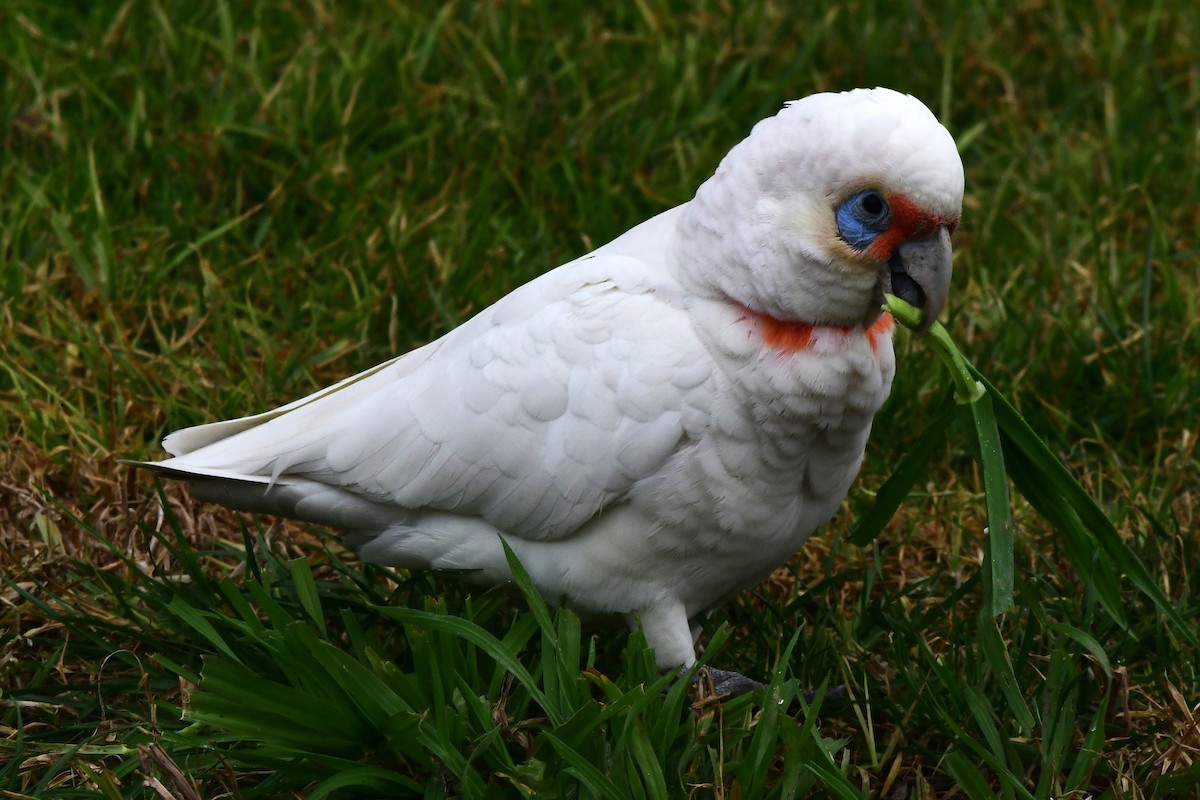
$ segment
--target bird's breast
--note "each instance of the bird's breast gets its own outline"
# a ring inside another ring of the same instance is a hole
[[[803,347],[778,347],[760,321],[718,307],[701,314],[700,329],[716,361],[702,408],[687,433],[687,442],[654,478],[639,484],[632,499],[656,520],[655,545],[679,555],[709,559],[719,553],[723,572],[736,584],[729,591],[760,579],[796,551],[807,537],[836,512],[859,469],[873,418],[887,396],[895,369],[890,327],[856,329],[810,327]]]

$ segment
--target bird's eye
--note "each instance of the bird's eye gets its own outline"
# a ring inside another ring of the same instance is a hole
[[[881,195],[875,192],[866,192],[860,195],[859,205],[868,217],[879,217],[886,211],[887,207],[885,202]]]
[[[891,222],[891,212],[889,204],[883,194],[876,190],[867,189],[856,193],[848,198],[836,209],[835,213],[839,234],[843,240],[853,247],[860,250],[865,249],[881,233],[887,229]]]

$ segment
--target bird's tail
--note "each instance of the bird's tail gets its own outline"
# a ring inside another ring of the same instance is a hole
[[[291,475],[274,481],[269,476],[241,474],[225,470],[175,464],[180,459],[168,459],[162,462],[122,461],[126,465],[149,470],[162,477],[189,482],[193,497],[237,510],[283,516],[343,530],[382,530],[405,521],[409,512],[392,506],[376,503],[338,487]]]

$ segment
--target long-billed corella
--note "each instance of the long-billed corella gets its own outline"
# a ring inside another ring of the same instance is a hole
[[[638,618],[662,668],[694,664],[698,617],[783,564],[837,510],[858,471],[874,416],[888,395],[895,368],[891,318],[880,310],[885,290],[921,307],[928,326],[946,302],[951,272],[950,234],[960,218],[964,172],[953,138],[920,101],[889,89],[806,96],[756,125],[687,203],[664,212],[599,248],[520,287],[439,340],[271,412],[176,431],[163,442],[172,459],[139,465],[190,483],[195,496],[237,509],[281,515],[339,528],[363,559],[402,567],[469,570],[468,579],[492,584],[512,579],[502,540],[507,542],[543,596],[588,613]],[[745,686],[739,674],[720,672],[718,692]]]

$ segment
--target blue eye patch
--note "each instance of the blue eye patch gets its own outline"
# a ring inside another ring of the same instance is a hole
[[[885,197],[878,190],[864,190],[854,194],[841,203],[834,211],[840,237],[855,250],[866,250],[877,236],[887,230],[891,222],[891,210]]]

